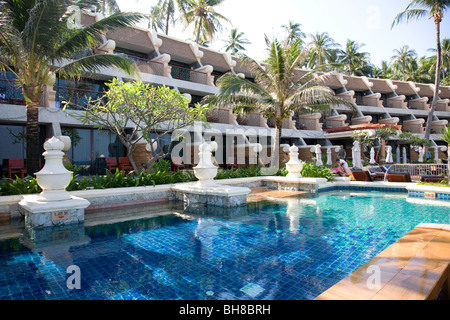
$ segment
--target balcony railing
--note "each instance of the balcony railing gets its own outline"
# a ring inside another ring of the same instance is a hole
[[[192,82],[202,84],[207,84],[207,77],[208,77],[207,73],[190,69],[182,67],[169,64],[171,68],[171,75],[173,79],[175,79]]]
[[[78,88],[74,88],[58,86],[54,86],[56,93],[55,99],[57,108],[63,108],[65,105],[67,109],[74,110],[83,110],[88,104],[89,100],[93,101],[97,100],[103,96],[104,92]],[[67,105],[64,104],[66,101]]]
[[[161,76],[165,75],[164,74],[164,64],[160,62],[153,61],[149,59],[144,58],[131,55],[118,52],[114,52],[114,54],[123,56],[128,58],[136,63],[140,72],[145,73]]]
[[[0,78],[0,104],[6,104],[25,105],[25,101],[22,92],[21,86],[17,80],[8,79],[4,78]]]

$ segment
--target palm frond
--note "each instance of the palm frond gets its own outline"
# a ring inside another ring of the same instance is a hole
[[[429,13],[427,10],[423,9],[406,9],[406,10],[397,14],[391,26],[391,29],[396,25],[404,21],[408,22],[412,20],[416,20],[425,17]]]
[[[79,52],[81,48],[87,48],[91,47],[94,41],[99,39],[100,35],[105,32],[120,28],[132,26],[142,20],[145,16],[141,14],[133,13],[117,13],[102,19],[84,28],[79,29],[72,33],[70,37],[63,42],[57,49],[55,53],[55,57],[62,57],[69,58],[75,52]]]
[[[95,54],[97,55],[88,56],[78,59],[67,64],[59,68],[58,71],[62,76],[71,77],[79,77],[84,72],[100,72],[102,69],[110,67],[117,67],[125,72],[130,75],[138,75],[138,69],[134,62],[124,57],[119,55],[109,54]]]
[[[358,110],[355,105],[340,98],[334,95],[333,90],[328,87],[315,85],[305,88],[303,88],[295,93],[290,99],[293,105],[293,109],[302,108],[307,108],[312,109],[317,108],[322,109],[326,105],[328,109],[334,105],[343,105],[347,106],[350,110],[354,111]]]

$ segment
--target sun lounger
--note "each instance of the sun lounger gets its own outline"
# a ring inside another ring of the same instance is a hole
[[[409,173],[401,173],[391,172],[386,175],[386,177],[387,181],[392,182],[412,182],[411,177]]]
[[[421,182],[427,182],[438,183],[444,180],[446,178],[443,176],[421,176]]]
[[[358,181],[372,182],[373,180],[368,171],[352,171],[353,176],[357,182]]]

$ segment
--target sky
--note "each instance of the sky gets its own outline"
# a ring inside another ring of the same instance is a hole
[[[361,50],[370,53],[371,62],[376,66],[380,66],[382,60],[389,61],[394,54],[394,49],[400,49],[404,44],[416,51],[419,57],[433,55],[428,49],[436,47],[435,25],[433,21],[426,18],[398,25],[391,29],[391,24],[397,14],[406,8],[411,0],[314,0],[226,0],[215,10],[229,19],[232,25],[224,23],[224,30],[212,44],[211,48],[222,51],[226,42],[221,41],[227,39],[232,28],[237,28],[252,43],[246,46],[246,54],[255,59],[262,60],[266,57],[264,35],[270,38],[282,38],[286,35],[281,25],[288,25],[290,20],[301,24],[301,28],[306,35],[325,32],[344,48],[346,41],[350,39],[365,45]],[[159,0],[116,0],[122,11],[128,11],[148,13],[150,6],[155,5]],[[169,35],[184,40],[194,37],[190,29],[183,32],[179,26],[169,30]],[[450,37],[450,11],[448,11],[441,24],[441,39]]]

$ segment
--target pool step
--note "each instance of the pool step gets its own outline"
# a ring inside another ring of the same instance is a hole
[[[267,192],[271,190],[266,189],[268,188],[262,187],[254,187],[256,188],[251,188],[251,193],[249,194],[254,194]]]

